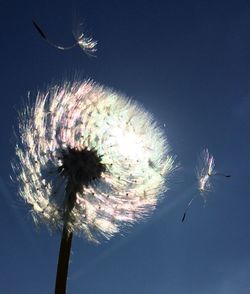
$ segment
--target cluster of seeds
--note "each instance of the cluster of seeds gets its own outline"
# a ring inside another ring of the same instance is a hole
[[[158,199],[166,190],[166,178],[173,169],[173,159],[169,154],[167,141],[162,131],[157,125],[150,114],[140,106],[123,95],[89,81],[81,83],[66,83],[61,86],[51,87],[47,92],[38,94],[35,105],[27,108],[20,116],[20,130],[21,140],[16,149],[18,160],[14,167],[20,184],[20,194],[32,208],[31,212],[36,222],[45,222],[51,229],[63,226],[66,211],[70,209],[69,228],[78,233],[84,233],[89,240],[98,241],[100,235],[109,238],[119,231],[122,226],[131,224],[149,214],[155,207]],[[75,196],[73,203],[69,196],[73,192]]]

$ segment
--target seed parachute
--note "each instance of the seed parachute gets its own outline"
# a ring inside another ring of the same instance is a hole
[[[52,46],[60,50],[68,50],[72,49],[77,46],[81,46],[79,47],[82,48],[85,53],[91,56],[95,56],[94,55],[97,50],[96,48],[97,44],[97,41],[94,40],[90,37],[85,36],[85,35],[82,31],[81,33],[78,29],[76,32],[73,32],[73,35],[76,41],[76,42],[69,46],[64,46],[58,45],[52,42],[46,35],[39,25],[33,19],[32,22],[37,31],[44,40]]]
[[[221,173],[219,173],[215,172],[215,163],[214,158],[210,153],[209,155],[208,149],[204,149],[201,154],[198,160],[198,164],[196,170],[199,194],[203,197],[204,203],[206,202],[206,194],[211,191],[211,178],[215,176],[220,176],[228,178],[232,176]],[[188,204],[181,221],[184,222],[185,218],[186,218],[186,214],[193,201],[197,196],[197,193],[190,201]]]

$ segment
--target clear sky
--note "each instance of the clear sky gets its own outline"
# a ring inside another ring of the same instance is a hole
[[[17,194],[17,187],[8,179],[11,172],[10,161],[14,154],[15,139],[13,129],[17,129],[17,112],[24,104],[30,90],[33,101],[38,90],[46,89],[47,84],[73,79],[76,74],[83,78],[90,78],[127,94],[143,104],[165,128],[170,145],[181,167],[174,175],[170,183],[171,189],[150,218],[99,246],[94,245],[81,238],[74,238],[69,272],[68,293],[118,294],[183,294],[250,294],[250,139],[250,2],[246,0],[208,1],[195,0],[185,1],[94,1],[20,1],[2,1],[0,5],[1,49],[1,75],[0,122],[1,129],[0,210],[1,239],[0,246],[0,292],[5,294],[22,293],[53,293],[60,237],[60,233],[50,234],[45,227],[36,228],[23,201]],[[181,224],[181,218],[188,202],[197,192],[195,169],[198,155],[205,146],[214,155],[217,170],[233,175],[230,179],[219,178],[213,179],[213,191],[209,194],[205,208],[199,196],[190,209],[185,222]],[[97,58],[89,58],[78,48],[65,52],[57,50],[43,41],[32,25],[32,19],[36,20],[51,39],[61,44],[72,43],[72,13],[74,9],[85,22],[87,30],[98,42]]]

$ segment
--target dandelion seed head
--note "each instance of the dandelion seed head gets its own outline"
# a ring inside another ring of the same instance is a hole
[[[211,176],[213,175],[215,166],[214,158],[210,153],[209,155],[208,149],[204,149],[202,152],[198,162],[197,173],[198,187],[201,193],[202,192],[203,193],[211,190]]]
[[[19,121],[20,141],[16,147],[17,161],[13,164],[19,184],[19,192],[23,199],[32,207],[31,212],[35,223],[46,223],[50,229],[62,228],[66,211],[69,204],[67,188],[70,181],[75,196],[74,204],[70,214],[69,225],[70,229],[79,234],[84,234],[89,240],[98,241],[101,237],[110,238],[124,227],[132,224],[146,216],[156,207],[157,201],[167,189],[167,179],[174,167],[173,157],[169,153],[169,146],[163,132],[158,126],[151,115],[136,103],[124,96],[90,81],[66,83],[61,86],[54,86],[44,93],[38,93],[35,104],[26,108],[22,113]]]

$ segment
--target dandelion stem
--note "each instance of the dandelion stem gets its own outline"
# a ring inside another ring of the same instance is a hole
[[[58,260],[57,271],[55,291],[55,294],[65,294],[66,292],[66,288],[68,271],[69,259],[70,255],[73,232],[69,227],[70,215],[70,213],[74,207],[76,196],[76,192],[74,189],[71,181],[69,181],[66,188],[66,195],[68,195],[68,205],[67,209],[65,213],[64,224],[61,240],[59,255]]]
[[[66,287],[68,271],[68,267],[71,248],[72,239],[73,235],[73,232],[68,229],[68,226],[65,222],[62,234],[60,249],[58,261],[57,272],[55,294],[62,294],[66,293]]]

